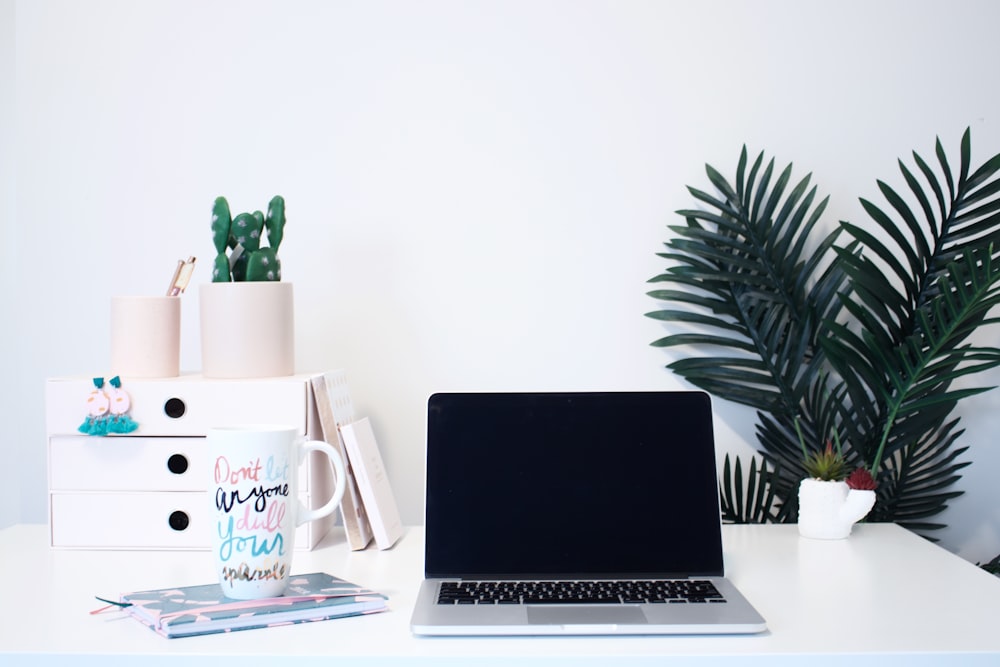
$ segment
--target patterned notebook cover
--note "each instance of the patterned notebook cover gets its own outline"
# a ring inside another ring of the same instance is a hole
[[[121,602],[127,604],[125,611],[161,635],[170,638],[275,626],[380,612],[387,609],[386,596],[325,573],[292,575],[285,595],[281,597],[242,601],[224,597],[220,585],[214,584],[136,592],[121,596]]]

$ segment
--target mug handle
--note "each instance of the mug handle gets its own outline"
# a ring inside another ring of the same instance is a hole
[[[335,472],[336,485],[332,496],[328,502],[321,507],[314,509],[309,509],[300,503],[296,527],[307,522],[326,517],[334,511],[340,503],[346,487],[346,473],[344,463],[338,452],[328,443],[316,440],[301,440],[297,443],[299,464],[304,462],[306,454],[311,451],[319,451],[326,455]]]

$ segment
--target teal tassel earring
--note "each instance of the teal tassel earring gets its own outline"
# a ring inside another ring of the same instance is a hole
[[[107,393],[109,401],[109,411],[110,415],[107,432],[121,434],[130,433],[138,429],[138,424],[128,415],[131,405],[130,397],[127,392],[121,388],[120,377],[116,376],[109,381],[112,387]]]
[[[89,435],[107,435],[108,414],[110,407],[110,402],[109,398],[103,389],[104,383],[104,377],[93,379],[95,389],[91,391],[86,400],[88,415],[78,429],[82,433]]]
[[[130,433],[138,429],[138,424],[128,415],[131,405],[131,401],[127,392],[121,388],[121,379],[116,376],[109,381],[111,388],[105,389],[104,377],[94,378],[93,382],[95,387],[88,396],[86,403],[88,414],[83,423],[78,427],[78,431],[87,435],[101,436]]]

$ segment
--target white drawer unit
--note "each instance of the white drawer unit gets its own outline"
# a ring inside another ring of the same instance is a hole
[[[54,547],[102,549],[207,549],[209,540],[207,490],[210,471],[204,437],[211,426],[251,424],[280,424],[294,426],[306,437],[323,440],[309,375],[243,380],[215,380],[189,374],[167,379],[120,379],[131,400],[130,416],[139,426],[128,435],[82,436],[77,429],[87,419],[87,398],[95,386],[92,378],[50,378],[46,388],[46,413],[48,452],[50,544]],[[320,507],[330,496],[334,486],[333,473],[324,456],[313,451],[299,472],[300,498],[308,508]],[[329,517],[304,524],[296,531],[296,550],[313,549],[335,521],[336,513]]]

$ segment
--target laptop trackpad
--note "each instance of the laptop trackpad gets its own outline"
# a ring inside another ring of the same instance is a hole
[[[627,624],[643,624],[647,623],[645,616],[639,608],[632,606],[609,607],[603,606],[570,607],[554,606],[540,606],[528,605],[527,610],[527,616],[530,624],[557,625],[604,625]]]

